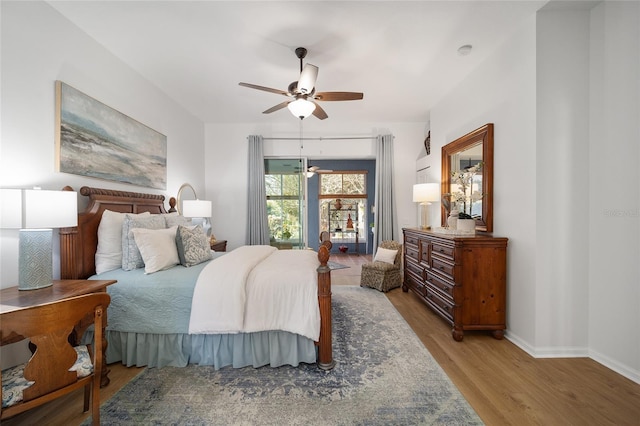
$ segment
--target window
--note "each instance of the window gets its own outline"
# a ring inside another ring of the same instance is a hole
[[[349,171],[351,172],[327,173],[320,174],[319,206],[320,230],[331,232],[331,241],[357,253],[366,248],[366,219],[367,204],[366,181],[367,173],[362,171]],[[363,243],[365,247],[360,247]]]
[[[265,181],[267,201],[267,214],[271,245],[281,248],[296,248],[304,246],[303,235],[303,207],[304,197],[303,176],[300,172],[302,163],[300,159],[265,159]]]
[[[366,197],[366,172],[344,172],[342,173],[324,173],[320,174],[320,196],[326,195],[333,196],[362,195]]]

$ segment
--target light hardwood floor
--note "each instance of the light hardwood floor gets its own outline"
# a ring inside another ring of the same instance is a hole
[[[450,327],[439,317],[434,314],[411,293],[403,293],[399,288],[386,293],[389,299],[487,425],[640,425],[640,386],[588,358],[554,359],[534,359],[506,339],[498,341],[485,332],[466,332],[463,342],[456,342],[451,338]],[[7,426],[29,424],[78,425],[88,416],[82,413],[82,391],[67,396],[2,423]],[[371,260],[371,256],[332,254],[331,260],[351,267],[332,271],[332,285],[359,285],[361,263]],[[142,368],[128,368],[115,364],[110,366],[112,383],[101,391],[101,400],[106,401],[121,387],[142,371]]]

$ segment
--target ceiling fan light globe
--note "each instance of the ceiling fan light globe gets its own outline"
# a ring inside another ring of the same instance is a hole
[[[302,118],[306,118],[313,113],[316,107],[315,104],[305,99],[298,99],[292,102],[287,105],[288,108],[295,117]]]

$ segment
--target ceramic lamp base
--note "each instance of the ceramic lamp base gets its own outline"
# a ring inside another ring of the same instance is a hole
[[[18,290],[33,290],[51,286],[52,284],[52,230],[48,229],[26,230],[24,229],[19,231],[19,279]]]

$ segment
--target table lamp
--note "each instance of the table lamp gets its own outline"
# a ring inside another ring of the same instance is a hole
[[[422,183],[413,185],[413,202],[420,202],[421,215],[420,226],[423,229],[427,230],[432,228],[429,224],[428,211],[429,206],[432,202],[436,202],[440,200],[440,185],[437,183]]]
[[[1,189],[2,208],[1,227],[6,228],[19,229],[19,281],[18,286],[19,290],[32,290],[51,286],[53,281],[52,254],[52,228],[72,227],[77,225],[77,193],[72,191]]]
[[[206,235],[209,236],[211,227],[209,220],[211,216],[212,208],[212,201],[202,200],[197,199],[195,200],[184,200],[182,205],[183,215],[186,217],[194,219],[202,219],[202,226],[204,230]]]

